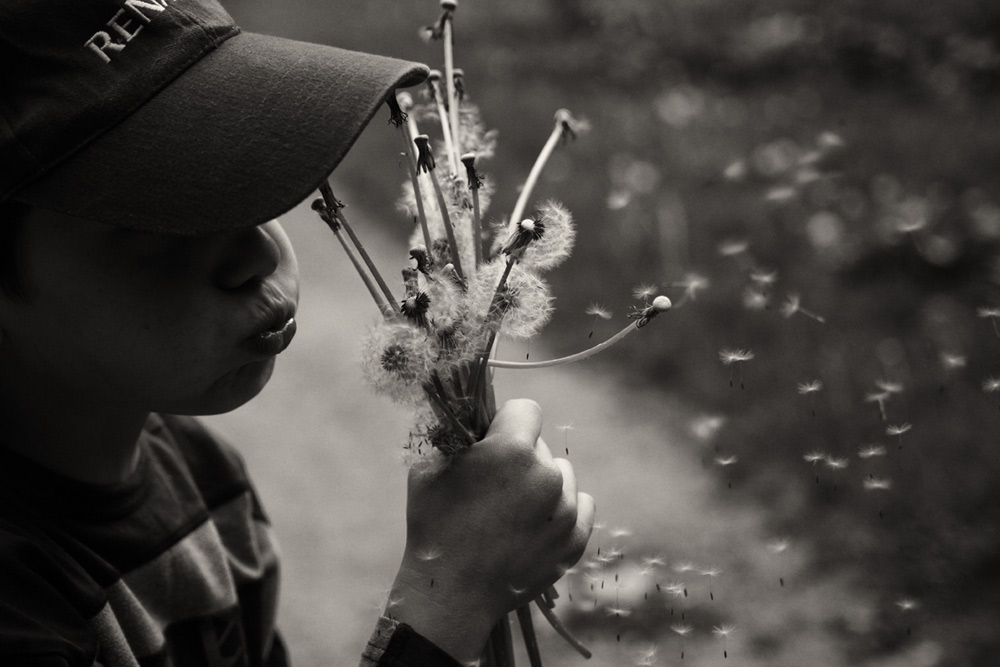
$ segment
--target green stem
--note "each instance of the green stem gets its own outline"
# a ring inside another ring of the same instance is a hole
[[[345,252],[370,293],[376,304],[386,319],[393,319],[397,314],[392,302],[385,302],[381,294],[365,270],[362,264],[355,255],[350,244],[341,231],[339,223],[327,221],[327,223],[341,244]]]
[[[408,122],[400,126],[407,159],[407,166],[414,192],[414,196],[417,208],[419,221],[427,253],[432,252],[432,243],[423,202],[422,192],[420,187],[418,174],[416,170],[416,157],[414,153],[414,146],[412,130]]]
[[[464,281],[465,277],[462,267],[459,250],[445,199],[443,193],[436,175],[436,171],[432,169],[429,172],[432,184],[434,188],[442,218],[442,220],[450,247],[452,262],[459,277]]]
[[[585,658],[588,659],[592,657],[591,651],[581,643],[563,626],[561,622],[551,609],[547,608],[545,604],[535,600],[536,605],[537,605],[546,619],[557,633]]]
[[[520,626],[522,636],[531,667],[542,667],[542,663],[534,630],[530,607],[527,603],[518,607],[516,611]]]

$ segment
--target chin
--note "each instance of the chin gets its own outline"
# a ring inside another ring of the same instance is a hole
[[[162,411],[173,414],[200,415],[204,416],[224,413],[237,409],[258,395],[270,379],[274,368],[275,357],[248,363],[224,376],[211,385],[209,389],[201,395],[188,401],[183,402],[180,410],[168,410]]]

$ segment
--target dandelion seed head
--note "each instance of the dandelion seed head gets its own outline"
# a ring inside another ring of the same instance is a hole
[[[662,567],[665,563],[664,559],[660,556],[642,557],[642,562],[644,566],[653,568],[656,567]]]
[[[363,342],[362,359],[362,370],[365,378],[377,393],[385,394],[396,402],[409,403],[419,398],[422,384],[431,372],[437,353],[436,347],[426,333],[408,323],[398,322],[381,322],[370,330]]]
[[[719,353],[719,356],[723,364],[728,366],[734,363],[743,362],[751,360],[754,358],[754,354],[751,350],[722,348]]]
[[[591,303],[585,311],[587,315],[591,315],[604,320],[609,320],[612,316],[612,312],[599,304]]]
[[[576,430],[574,429],[576,428],[569,424],[563,424],[565,425],[560,425],[556,426],[556,429],[561,432],[565,433],[572,430]]]
[[[500,327],[501,332],[511,337],[520,339],[532,337],[547,324],[553,311],[552,297],[547,283],[531,271],[515,265],[509,274],[504,292],[506,308]],[[500,278],[506,269],[506,260],[499,258],[480,266],[469,286],[468,302],[471,316],[479,324],[488,316]]]
[[[817,463],[825,461],[827,459],[827,455],[825,453],[818,451],[812,451],[803,455],[804,460],[809,463]]]
[[[632,532],[629,528],[618,527],[620,528],[615,528],[609,531],[610,537],[617,539],[623,537],[632,536]]]
[[[722,573],[721,569],[714,567],[711,567],[700,570],[699,573],[700,575],[712,578],[716,577]]]
[[[641,667],[651,667],[656,664],[656,659],[657,651],[656,647],[652,645],[649,645],[636,650],[636,660],[635,664]]]
[[[432,546],[417,550],[416,555],[417,558],[422,561],[430,561],[435,560],[441,557],[444,551],[439,547],[435,546]]]
[[[887,478],[869,477],[863,480],[863,488],[868,491],[875,490],[890,490],[892,485],[891,480]]]
[[[903,423],[898,425],[891,425],[887,426],[885,431],[887,435],[894,436],[898,436],[911,430],[912,429],[912,425],[908,423]]]
[[[632,613],[632,609],[622,606],[610,606],[606,608],[606,611],[609,616],[624,617],[628,617]]]
[[[534,239],[525,249],[519,261],[527,268],[537,271],[547,271],[563,263],[570,255],[576,240],[576,230],[571,213],[560,203],[550,199],[537,209],[535,217],[521,222],[522,230],[527,222],[544,230],[544,234]]]
[[[797,384],[797,392],[802,395],[807,395],[813,393],[818,392],[822,389],[823,385],[822,381],[818,380]]]
[[[672,568],[675,572],[679,573],[683,573],[697,570],[697,566],[693,562],[689,561],[681,561],[673,564]]]
[[[858,452],[858,456],[863,459],[867,459],[886,455],[887,450],[884,446],[874,444],[861,447]]]
[[[1000,390],[1000,378],[991,377],[983,381],[982,386],[983,391],[987,393],[994,393]]]

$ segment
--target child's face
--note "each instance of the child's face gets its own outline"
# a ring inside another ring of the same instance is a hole
[[[298,268],[290,242],[277,221],[240,231],[194,237],[173,236],[130,231],[34,209],[28,219],[22,241],[28,297],[24,303],[0,298],[0,384],[47,389],[55,403],[79,394],[95,401],[108,402],[123,410],[207,415],[233,409],[256,395],[269,379],[278,347],[259,334],[282,327],[294,313],[298,297]]]

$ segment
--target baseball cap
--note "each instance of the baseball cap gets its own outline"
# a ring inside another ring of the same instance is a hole
[[[310,195],[333,170],[394,88],[417,84],[428,74],[423,64],[242,31],[214,0],[1,0],[0,11],[0,197],[96,221],[142,230],[186,234],[206,233],[256,225],[283,214]]]

